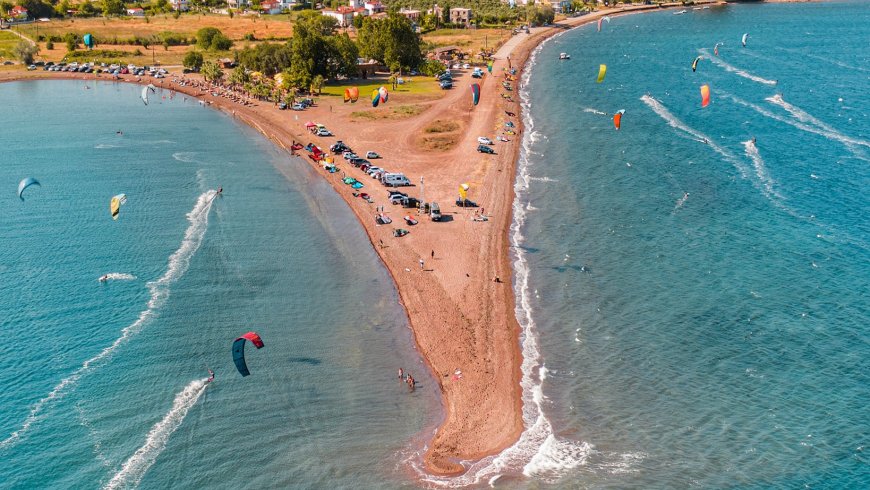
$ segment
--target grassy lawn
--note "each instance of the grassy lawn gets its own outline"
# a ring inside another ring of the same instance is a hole
[[[376,89],[382,86],[386,87],[388,91],[393,92],[412,95],[429,95],[438,94],[440,91],[437,81],[433,78],[421,75],[413,77],[406,76],[402,78],[407,82],[398,86],[397,90],[392,90],[389,81],[386,77],[369,79],[359,79],[343,82],[332,82],[323,86],[321,96],[343,97],[345,88],[355,86],[359,88],[360,96],[360,102],[370,101],[371,92]]]
[[[128,39],[136,36],[145,37],[165,32],[170,32],[193,38],[197,30],[207,26],[219,28],[227,37],[237,41],[243,39],[244,35],[251,33],[258,39],[286,39],[292,35],[291,15],[281,15],[257,17],[253,16],[236,16],[232,19],[225,15],[209,14],[185,14],[176,19],[171,15],[161,15],[145,18],[124,17],[107,19],[102,17],[66,19],[54,19],[45,23],[40,22],[16,27],[21,32],[32,39],[36,39],[37,34],[62,36],[70,31],[82,35],[89,33],[100,39],[107,40],[116,39]]]
[[[4,31],[0,31],[0,59],[17,61],[12,51],[15,46],[20,42],[20,38],[11,32]]]

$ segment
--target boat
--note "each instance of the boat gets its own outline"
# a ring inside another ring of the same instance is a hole
[[[560,53],[559,58],[561,60],[570,60],[570,55],[567,53],[563,53]]]

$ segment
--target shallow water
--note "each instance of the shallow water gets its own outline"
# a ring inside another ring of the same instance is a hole
[[[0,105],[5,108],[4,148],[0,176],[7,190],[0,203],[0,331],[7,340],[0,361],[0,488],[82,488],[143,486],[147,488],[398,487],[409,485],[407,470],[396,463],[409,453],[411,441],[438,418],[437,387],[422,366],[392,282],[353,215],[315,171],[281,151],[232,118],[165,91],[153,94],[147,108],[139,99],[137,86],[76,80],[0,84]],[[245,350],[251,376],[242,379],[233,365],[230,349],[233,338],[252,329],[262,336],[265,348]],[[422,385],[411,395],[394,378],[398,366],[412,372]],[[109,216],[109,197],[122,192],[129,197],[116,222]],[[34,176],[42,183],[26,190],[22,203],[14,193],[19,179]],[[205,386],[206,365],[216,372],[215,382]],[[111,276],[105,284],[96,281],[103,273]],[[224,195],[212,199],[218,185]]]

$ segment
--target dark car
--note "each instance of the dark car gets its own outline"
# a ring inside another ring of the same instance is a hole
[[[330,151],[334,153],[343,153],[347,151],[351,151],[351,148],[349,147],[341,141],[340,140],[330,146]]]
[[[478,145],[477,150],[478,152],[490,154],[495,154],[495,152],[491,147],[484,145]]]
[[[278,108],[281,110],[285,110],[287,109],[287,105],[285,102],[281,102],[278,104]]]
[[[441,81],[439,85],[441,89],[445,90],[450,89],[452,88],[453,84],[451,81]]]

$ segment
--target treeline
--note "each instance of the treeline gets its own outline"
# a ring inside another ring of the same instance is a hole
[[[106,37],[92,36],[94,40],[95,44],[124,45],[131,45],[142,46],[147,48],[153,45],[174,46],[180,46],[196,44],[197,41],[195,37],[189,38],[182,34],[167,31],[158,34],[147,36],[135,36],[127,38],[119,38],[118,36]],[[64,42],[71,36],[77,38],[81,43],[81,35],[74,33],[68,33],[62,36],[60,35],[45,35],[41,34],[37,37],[37,41],[42,42]]]
[[[230,74],[229,80],[243,80],[245,71],[253,71],[271,77],[279,74],[283,90],[301,89],[322,84],[324,80],[354,77],[358,75],[358,58],[373,59],[397,72],[419,68],[424,61],[420,37],[413,29],[411,22],[403,16],[392,13],[383,19],[366,19],[358,31],[358,40],[354,41],[345,33],[338,33],[336,20],[314,11],[305,11],[300,13],[294,28],[293,36],[285,43],[263,43],[237,51],[234,56],[239,67]],[[198,63],[211,78],[221,78],[223,73],[218,74],[212,66],[202,62],[201,56],[191,53],[185,60],[187,68],[199,68]]]

